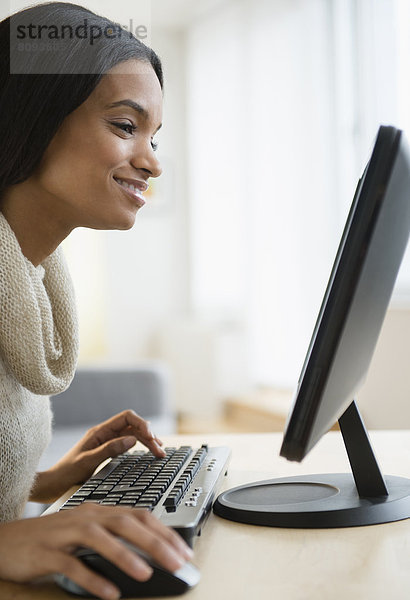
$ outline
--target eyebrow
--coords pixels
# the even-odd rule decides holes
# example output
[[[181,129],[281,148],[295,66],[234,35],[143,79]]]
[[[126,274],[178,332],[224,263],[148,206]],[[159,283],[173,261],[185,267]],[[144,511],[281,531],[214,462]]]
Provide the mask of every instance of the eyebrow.
[[[140,104],[130,99],[124,99],[119,101],[114,102],[106,106],[107,109],[115,108],[123,105],[131,108],[134,110],[146,120],[149,118],[149,112]],[[156,131],[158,131],[162,126],[162,124],[160,124]]]

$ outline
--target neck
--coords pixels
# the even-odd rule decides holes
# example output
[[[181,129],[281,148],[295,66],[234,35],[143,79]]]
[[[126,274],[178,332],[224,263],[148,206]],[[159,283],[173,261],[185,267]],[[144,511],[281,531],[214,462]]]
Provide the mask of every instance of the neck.
[[[42,263],[59,245],[68,235],[73,228],[68,225],[67,221],[58,216],[55,210],[55,203],[52,198],[41,197],[32,187],[23,183],[7,188],[0,201],[0,208],[19,242],[23,254],[35,267]]]

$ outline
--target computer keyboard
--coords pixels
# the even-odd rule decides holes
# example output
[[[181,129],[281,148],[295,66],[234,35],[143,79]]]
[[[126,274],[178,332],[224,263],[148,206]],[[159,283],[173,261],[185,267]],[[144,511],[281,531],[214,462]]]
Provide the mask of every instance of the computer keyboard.
[[[192,548],[196,536],[200,534],[203,525],[212,507],[213,501],[221,486],[223,477],[226,473],[231,451],[226,447],[209,447],[205,443],[199,448],[195,449],[190,446],[172,447],[165,448],[166,456],[158,459],[150,452],[136,450],[125,453],[112,459],[88,480],[61,506],[59,510],[68,510],[83,503],[92,502],[111,506],[115,505],[149,509],[164,524],[175,529]]]

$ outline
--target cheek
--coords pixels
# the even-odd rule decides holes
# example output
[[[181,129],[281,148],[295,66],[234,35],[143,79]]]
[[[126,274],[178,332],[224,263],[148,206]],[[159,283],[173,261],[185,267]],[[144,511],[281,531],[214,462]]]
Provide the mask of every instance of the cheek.
[[[89,141],[85,144],[75,153],[71,167],[71,172],[87,182],[91,182],[95,186],[104,186],[112,177],[115,172],[129,162],[129,141],[120,138],[110,133],[107,134],[99,136],[99,139]]]
[[[104,136],[79,143],[75,140],[67,139],[65,144],[58,147],[50,147],[41,168],[40,175],[42,183],[53,193],[83,193],[104,186],[111,177],[113,171],[126,160],[126,142],[111,135]]]

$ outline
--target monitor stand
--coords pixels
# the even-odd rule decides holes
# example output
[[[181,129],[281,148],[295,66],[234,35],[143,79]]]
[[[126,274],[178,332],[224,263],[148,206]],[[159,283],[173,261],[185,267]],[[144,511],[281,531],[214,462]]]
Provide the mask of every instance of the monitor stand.
[[[243,523],[268,526],[300,528],[325,528],[358,526],[384,523],[410,518],[410,479],[393,476],[383,477],[376,460],[366,430],[354,400],[339,420],[340,427],[353,473],[314,475],[308,475],[266,480],[240,486],[224,492],[218,497],[214,505],[214,511],[218,516]]]

